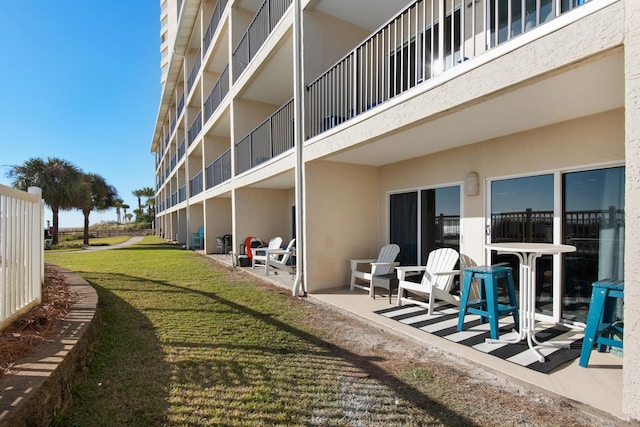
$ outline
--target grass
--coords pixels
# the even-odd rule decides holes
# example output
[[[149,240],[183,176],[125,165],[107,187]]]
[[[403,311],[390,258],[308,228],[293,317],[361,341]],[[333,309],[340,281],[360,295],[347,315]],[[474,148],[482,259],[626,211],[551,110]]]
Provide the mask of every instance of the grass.
[[[421,411],[409,408],[397,409],[395,394],[359,372],[343,358],[334,354],[327,345],[310,331],[299,327],[309,308],[299,301],[270,287],[258,288],[227,269],[213,265],[211,260],[146,237],[143,243],[122,249],[92,253],[47,253],[47,261],[75,270],[97,289],[100,301],[100,331],[90,370],[73,391],[74,406],[57,420],[58,425],[309,425],[350,425],[350,417],[365,418],[369,425],[385,421],[379,418],[387,413],[402,414],[409,425]],[[374,403],[359,401],[372,390],[386,398],[386,404]]]
[[[320,315],[317,306],[290,296],[289,292],[269,286],[190,251],[166,244],[154,237],[145,237],[141,243],[119,249],[81,253],[46,251],[46,261],[76,271],[97,290],[99,297],[99,336],[88,373],[73,388],[73,404],[54,424],[60,426],[161,426],[223,425],[227,426],[302,425],[340,426],[371,425],[479,425],[512,424],[515,417],[532,416],[538,409],[512,408],[514,396],[501,392],[491,394],[473,378],[469,384],[463,374],[439,371],[435,365],[399,364],[381,351],[366,355],[353,353],[349,342],[340,346],[326,340],[325,336],[346,334],[346,325],[334,319],[336,327],[329,333],[314,329],[313,319]],[[378,364],[385,361],[399,371],[390,373]],[[319,322],[331,324],[332,319],[321,318]]]

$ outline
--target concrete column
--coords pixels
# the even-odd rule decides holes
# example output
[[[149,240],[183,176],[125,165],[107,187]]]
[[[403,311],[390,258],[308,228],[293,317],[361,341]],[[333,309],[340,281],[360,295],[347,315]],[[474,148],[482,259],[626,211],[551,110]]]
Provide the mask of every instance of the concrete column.
[[[625,0],[625,43],[624,47],[625,67],[625,101],[626,195],[625,213],[626,217],[625,252],[625,301],[624,316],[626,333],[624,338],[623,393],[622,409],[624,414],[636,420],[640,420],[640,353],[640,302],[640,287],[638,283],[640,276],[640,0]]]

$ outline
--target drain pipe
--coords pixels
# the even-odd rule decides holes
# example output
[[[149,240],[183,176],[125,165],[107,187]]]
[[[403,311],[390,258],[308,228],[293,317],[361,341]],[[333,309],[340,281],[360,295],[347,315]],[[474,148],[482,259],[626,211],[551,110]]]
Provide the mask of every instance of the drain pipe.
[[[304,118],[303,112],[304,98],[304,83],[302,61],[303,56],[302,29],[302,15],[301,0],[294,0],[293,36],[294,44],[294,138],[296,158],[295,173],[296,231],[296,274],[292,291],[293,296],[307,296],[307,291],[304,279],[304,251],[305,247],[304,240],[304,189],[303,140]]]

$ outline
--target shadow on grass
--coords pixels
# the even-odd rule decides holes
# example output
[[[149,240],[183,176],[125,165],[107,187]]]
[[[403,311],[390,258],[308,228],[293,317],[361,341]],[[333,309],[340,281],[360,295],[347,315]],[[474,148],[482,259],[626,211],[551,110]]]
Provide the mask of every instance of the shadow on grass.
[[[100,340],[89,375],[76,389],[78,401],[63,422],[99,425],[219,424],[230,425],[263,425],[284,424],[307,425],[476,425],[472,420],[441,404],[411,385],[390,375],[375,364],[376,358],[363,357],[346,348],[339,347],[270,314],[252,308],[250,300],[260,289],[252,289],[246,301],[234,301],[220,295],[234,283],[228,283],[218,292],[212,283],[204,290],[164,281],[113,273],[95,273],[99,278],[92,280],[92,272],[79,272],[98,290],[101,310]],[[139,243],[119,250],[148,250],[177,249],[173,245]],[[115,284],[108,288],[100,283]],[[124,412],[129,415],[107,415]]]

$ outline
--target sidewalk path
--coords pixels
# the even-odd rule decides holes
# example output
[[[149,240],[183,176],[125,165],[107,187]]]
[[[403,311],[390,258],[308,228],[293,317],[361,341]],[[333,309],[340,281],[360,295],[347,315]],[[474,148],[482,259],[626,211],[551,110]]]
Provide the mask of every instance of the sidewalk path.
[[[106,250],[111,249],[115,249],[128,246],[140,242],[145,236],[133,236],[124,242],[117,244],[113,245],[95,246],[89,246],[84,248],[84,250],[91,251]]]

